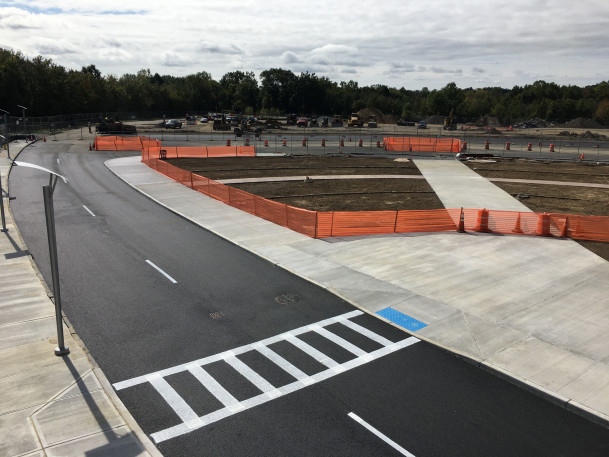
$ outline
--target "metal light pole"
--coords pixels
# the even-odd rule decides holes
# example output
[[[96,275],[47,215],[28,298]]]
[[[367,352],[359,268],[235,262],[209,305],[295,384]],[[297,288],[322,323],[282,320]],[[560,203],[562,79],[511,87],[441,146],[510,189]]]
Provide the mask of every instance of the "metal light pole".
[[[49,185],[43,187],[43,193],[49,250],[52,276],[54,303],[55,307],[58,345],[54,351],[55,355],[60,356],[69,354],[69,348],[64,345],[64,340],[61,304],[60,283],[59,278],[57,248],[55,226],[53,200],[53,195],[57,179],[61,178],[65,183],[69,182],[66,178],[43,167],[33,164],[17,161],[13,161],[14,165],[38,169],[49,173]]]
[[[8,229],[6,228],[5,215],[4,202],[4,198],[1,177],[1,170],[0,172],[0,207],[1,219],[2,227],[0,230],[2,232],[8,232]]]
[[[26,107],[19,105],[16,106],[22,109],[22,119],[24,131],[24,135],[26,138],[26,142],[27,140],[27,131],[25,121],[25,112],[27,109]]]
[[[9,139],[8,124],[8,118],[9,112],[5,110],[0,108],[0,109],[4,114],[4,134],[3,138],[5,139],[7,147],[7,153],[8,159],[11,159],[10,154],[10,148],[9,143],[10,143]]]

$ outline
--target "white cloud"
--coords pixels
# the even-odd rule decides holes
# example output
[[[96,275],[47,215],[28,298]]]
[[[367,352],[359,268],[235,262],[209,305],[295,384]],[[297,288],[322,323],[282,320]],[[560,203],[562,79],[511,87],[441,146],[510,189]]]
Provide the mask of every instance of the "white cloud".
[[[196,2],[171,4],[158,0],[105,0],[101,2],[84,2],[80,0],[17,0],[0,9],[0,46],[20,52],[31,58],[39,54],[71,69],[95,63],[103,74],[122,75],[148,68],[153,72],[180,76],[206,70],[216,79],[235,69],[259,72],[266,69],[281,67],[295,72],[308,71],[340,81],[344,76],[362,85],[385,84],[417,89],[422,87],[441,88],[452,80],[462,87],[496,84],[506,87],[531,83],[538,79],[552,80],[560,84],[593,84],[607,79],[609,72],[609,10],[605,0],[581,0],[575,4],[566,0],[516,0],[491,5],[481,0],[410,2],[388,0],[356,9],[352,1],[342,0],[296,3],[277,0],[226,2]]]

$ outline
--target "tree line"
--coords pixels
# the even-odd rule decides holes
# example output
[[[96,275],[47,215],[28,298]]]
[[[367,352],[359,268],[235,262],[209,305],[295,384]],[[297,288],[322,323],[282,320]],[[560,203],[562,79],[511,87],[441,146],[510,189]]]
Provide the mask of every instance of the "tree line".
[[[103,76],[93,63],[78,70],[68,69],[40,56],[30,59],[17,52],[0,48],[0,91],[3,109],[20,113],[16,105],[28,106],[27,116],[45,116],[78,113],[135,112],[152,114],[226,112],[275,115],[293,113],[301,115],[346,115],[364,108],[373,108],[406,120],[416,120],[433,115],[447,116],[452,111],[459,121],[472,121],[491,114],[507,125],[534,118],[563,122],[580,117],[594,119],[605,125],[609,125],[609,81],[583,87],[540,81],[510,89],[497,87],[477,88],[460,88],[452,81],[441,89],[430,90],[425,87],[419,90],[398,89],[382,85],[360,86],[356,81],[336,82],[309,72],[298,74],[286,69],[274,68],[262,71],[257,79],[253,72],[233,71],[227,73],[217,81],[204,71],[182,77],[154,74],[145,69],[133,74]]]

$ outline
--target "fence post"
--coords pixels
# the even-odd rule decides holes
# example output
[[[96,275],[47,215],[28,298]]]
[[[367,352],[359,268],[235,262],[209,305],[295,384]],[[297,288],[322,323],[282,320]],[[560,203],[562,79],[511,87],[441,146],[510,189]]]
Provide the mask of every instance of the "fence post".
[[[539,214],[539,218],[537,230],[537,234],[541,236],[548,236],[549,234],[549,214],[544,212],[544,213]]]

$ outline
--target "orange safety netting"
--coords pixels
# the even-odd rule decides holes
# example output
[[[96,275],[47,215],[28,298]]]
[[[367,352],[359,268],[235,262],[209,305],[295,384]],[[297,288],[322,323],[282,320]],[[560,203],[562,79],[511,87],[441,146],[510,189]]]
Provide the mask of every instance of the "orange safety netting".
[[[150,159],[163,158],[210,157],[251,157],[255,156],[255,146],[212,146],[208,147],[204,146],[196,147],[168,146],[162,146],[160,144],[142,149],[142,161],[145,162]]]
[[[504,234],[516,234],[540,236],[565,237],[598,241],[609,241],[609,216],[593,216],[573,215],[554,213],[541,213],[519,212],[479,209],[463,209],[464,219],[463,230]]]
[[[436,152],[457,153],[461,151],[461,140],[450,138],[437,138],[415,137],[385,137],[383,140],[385,150],[403,152]]]
[[[104,150],[108,151],[129,150],[139,151],[145,148],[162,145],[159,140],[138,136],[134,137],[108,136],[99,136],[95,138],[94,146],[95,150]]]
[[[341,236],[419,232],[460,231],[471,231],[504,234],[563,237],[609,242],[609,216],[587,216],[547,213],[518,212],[481,209],[457,209],[382,211],[365,211],[351,212],[331,211],[319,212],[306,210],[263,198],[179,168],[157,158],[152,158],[144,161],[152,168],[182,184],[231,206],[311,237],[318,238]]]

